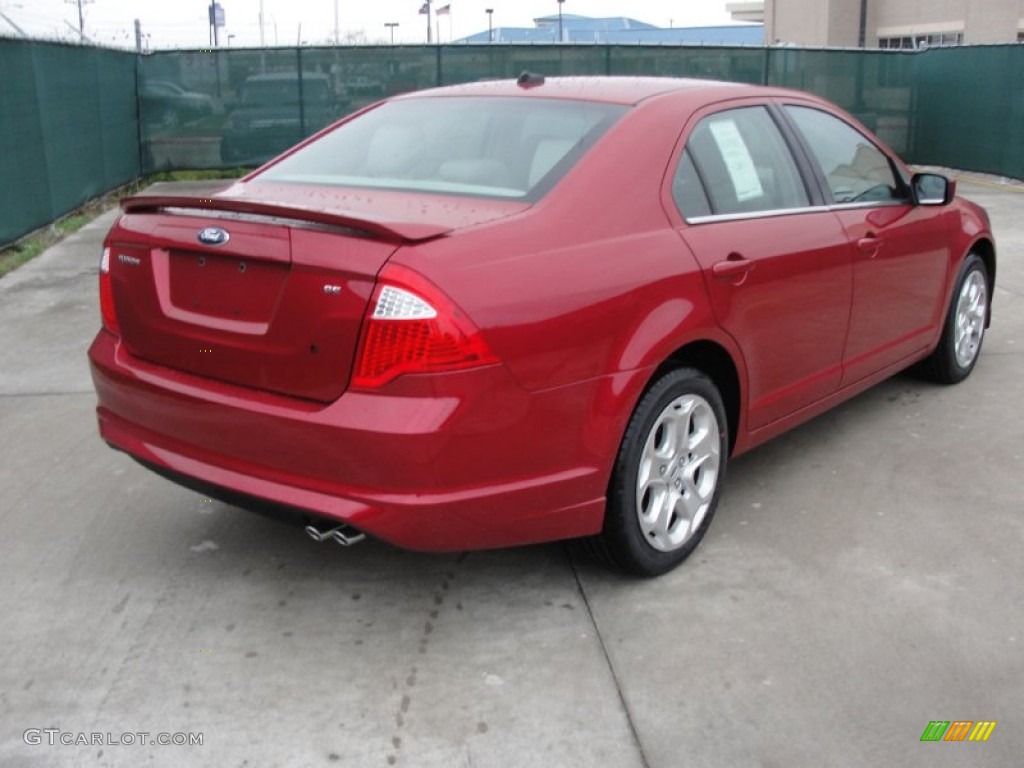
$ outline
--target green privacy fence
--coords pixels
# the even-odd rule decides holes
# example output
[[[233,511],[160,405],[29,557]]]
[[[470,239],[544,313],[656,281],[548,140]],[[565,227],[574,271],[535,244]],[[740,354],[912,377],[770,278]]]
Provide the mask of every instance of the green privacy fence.
[[[749,48],[579,45],[565,46],[547,44],[527,46],[484,45],[318,48],[159,53],[141,58],[139,73],[143,171],[185,167],[213,168],[242,164],[258,164],[343,115],[390,95],[440,85],[513,77],[525,70],[551,75],[633,75],[697,77],[782,85],[816,92],[852,110],[902,154],[912,151],[912,110],[918,55],[911,53]]]
[[[130,54],[100,49],[0,39],[0,246],[78,207],[86,200],[137,177],[140,171],[136,86],[136,58]]]
[[[915,109],[917,122],[920,127],[915,136],[913,156],[921,161],[967,169],[984,171],[1024,179],[1024,45],[967,47],[936,50],[919,57]]]
[[[0,39],[0,228],[1,245],[70,211],[87,199],[146,172],[180,168],[218,168],[257,164],[344,115],[387,96],[434,86],[517,76],[523,69],[550,75],[632,75],[712,78],[797,88],[824,96],[854,113],[908,160],[1024,178],[1024,45],[934,49],[921,52],[777,48],[580,45],[491,45],[399,46],[160,52],[140,57],[124,52]]]

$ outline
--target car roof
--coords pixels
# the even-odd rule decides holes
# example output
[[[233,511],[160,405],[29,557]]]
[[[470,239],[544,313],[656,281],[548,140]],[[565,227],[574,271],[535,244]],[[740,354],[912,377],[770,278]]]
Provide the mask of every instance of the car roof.
[[[777,95],[779,90],[738,83],[712,80],[658,77],[641,77],[588,76],[584,77],[551,77],[522,86],[515,80],[491,80],[430,89],[404,95],[398,98],[427,98],[443,96],[526,96],[541,98],[568,99],[631,105],[662,94],[686,91],[703,101],[759,95]]]

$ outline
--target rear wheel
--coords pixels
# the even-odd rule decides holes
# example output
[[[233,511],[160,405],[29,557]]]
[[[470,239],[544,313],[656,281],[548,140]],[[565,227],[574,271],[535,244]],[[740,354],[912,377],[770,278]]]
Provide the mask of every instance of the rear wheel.
[[[615,569],[642,576],[656,576],[669,571],[685,559],[699,544],[714,514],[726,468],[728,449],[726,416],[721,396],[711,380],[698,370],[683,368],[668,372],[655,381],[636,407],[620,447],[608,492],[607,509],[602,532],[587,541],[588,549],[601,561]]]
[[[987,270],[983,261],[977,254],[972,253],[966,259],[959,272],[956,284],[947,313],[940,341],[930,357],[923,362],[921,370],[929,378],[940,383],[955,384],[966,378],[972,371],[980,354],[989,310],[989,299]]]

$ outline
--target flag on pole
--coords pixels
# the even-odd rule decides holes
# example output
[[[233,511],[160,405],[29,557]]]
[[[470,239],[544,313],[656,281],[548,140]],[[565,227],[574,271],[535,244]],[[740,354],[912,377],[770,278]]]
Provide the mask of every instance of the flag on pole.
[[[429,14],[430,9],[429,2],[424,2],[418,12],[420,15],[424,15]]]
[[[451,11],[451,5],[450,3],[446,5],[439,8],[435,11],[435,15],[450,15]]]

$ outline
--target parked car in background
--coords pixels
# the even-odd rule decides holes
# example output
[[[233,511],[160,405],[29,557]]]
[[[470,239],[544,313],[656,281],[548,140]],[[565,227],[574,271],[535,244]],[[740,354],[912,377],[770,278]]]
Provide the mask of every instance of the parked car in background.
[[[89,351],[101,437],[159,473],[213,496],[242,504],[300,511],[313,537],[351,543],[365,533],[416,550],[463,550],[581,537],[600,560],[629,573],[655,576],[676,566],[699,544],[716,512],[730,460],[914,364],[939,382],[955,383],[970,375],[980,355],[996,273],[995,243],[984,209],[955,196],[955,183],[940,175],[914,172],[850,116],[819,98],[795,91],[699,80],[524,77],[517,81],[468,84],[395,97],[348,118],[212,197],[147,195],[129,199],[105,242],[100,271],[102,327]],[[294,82],[252,77],[248,93]]]
[[[329,76],[321,73],[304,73],[300,79],[296,71],[250,76],[242,84],[240,102],[229,113],[222,136],[221,155],[224,162],[259,164],[337,119],[342,113],[342,106],[333,95]]]
[[[170,129],[195,120],[212,115],[220,111],[218,106],[211,95],[187,90],[177,83],[166,80],[144,80],[141,84],[139,92],[141,117],[142,122],[147,125]]]

